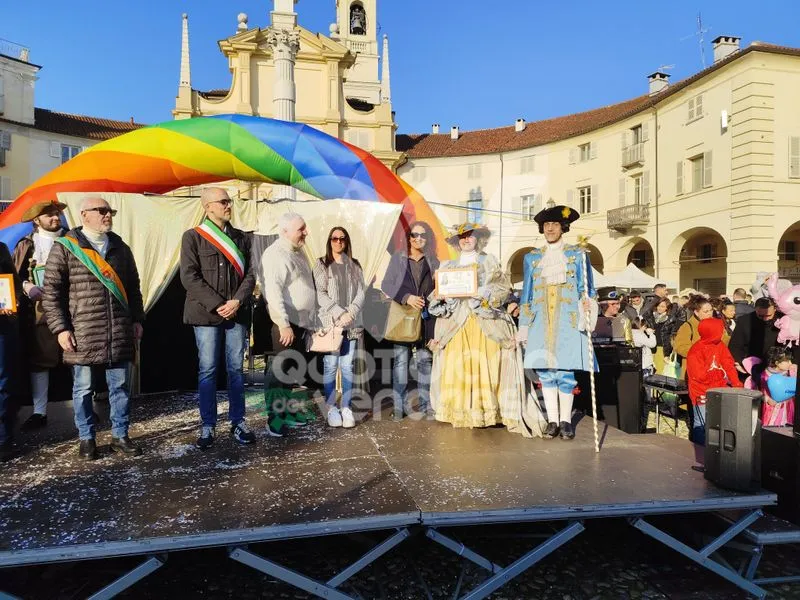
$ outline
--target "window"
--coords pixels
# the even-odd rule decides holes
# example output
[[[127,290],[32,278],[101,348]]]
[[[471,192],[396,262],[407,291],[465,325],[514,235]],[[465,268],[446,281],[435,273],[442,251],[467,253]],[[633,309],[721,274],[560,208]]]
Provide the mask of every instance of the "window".
[[[789,152],[789,178],[800,178],[800,137],[794,136],[790,137]]]
[[[713,184],[711,179],[712,155],[711,150],[689,160],[692,165],[692,192],[700,191],[703,187],[709,187]]]
[[[79,146],[66,145],[62,144],[61,147],[61,160],[62,164],[75,157],[80,153],[82,148]]]
[[[706,243],[708,244],[702,244],[697,247],[697,258],[700,262],[705,263],[711,263],[716,256],[716,244]]]
[[[703,99],[702,95],[698,95],[688,101],[688,107],[687,122],[689,122],[702,118],[703,114]]]
[[[796,241],[790,240],[784,241],[784,250],[783,254],[782,259],[788,261],[798,262],[798,257],[797,246]]]
[[[0,130],[0,150],[4,150],[11,151],[11,140],[12,136],[10,132]]]
[[[578,188],[579,202],[579,211],[581,214],[585,214],[593,212],[592,199],[592,186],[587,186]]]
[[[634,187],[634,193],[633,197],[634,201],[634,204],[641,204],[642,194],[642,182],[641,177],[633,177]]]
[[[632,136],[632,145],[638,144],[644,141],[643,137],[642,126],[641,125],[631,128]]]
[[[475,223],[482,223],[483,205],[482,191],[478,188],[470,190],[469,200],[467,202],[467,221]]]
[[[520,173],[523,174],[533,172],[535,164],[534,161],[534,156],[526,157],[521,159],[520,164]]]
[[[521,211],[523,220],[532,221],[534,217],[539,211],[539,202],[540,194],[530,194],[521,196]]]
[[[633,178],[634,188],[634,197],[633,195],[634,204],[641,205],[649,204],[649,171],[645,171],[640,175]]]
[[[4,114],[5,104],[4,86],[4,82],[3,77],[0,77],[0,115]]]
[[[579,158],[580,162],[586,162],[590,160],[591,156],[591,144],[587,143],[579,146]]]
[[[481,176],[481,164],[472,164],[468,166],[468,179],[479,179]]]

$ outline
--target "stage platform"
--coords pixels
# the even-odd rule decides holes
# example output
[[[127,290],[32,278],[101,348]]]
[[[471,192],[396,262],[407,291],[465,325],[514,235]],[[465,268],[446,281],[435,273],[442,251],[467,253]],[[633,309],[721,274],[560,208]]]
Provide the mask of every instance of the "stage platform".
[[[694,470],[691,444],[668,436],[630,435],[601,425],[602,450],[595,454],[590,419],[579,421],[575,441],[525,439],[500,428],[461,431],[435,421],[367,419],[352,429],[329,429],[321,420],[280,439],[267,436],[256,400],[250,401],[248,421],[257,431],[257,445],[246,447],[236,445],[228,434],[221,401],[217,444],[205,453],[194,448],[197,414],[195,394],[177,394],[139,401],[133,409],[131,436],[141,441],[147,452],[136,459],[106,453],[110,434],[106,429],[97,436],[104,458],[90,463],[80,462],[71,426],[54,426],[22,445],[22,456],[0,467],[0,567],[134,555],[148,556],[140,568],[101,591],[96,597],[111,597],[161,565],[168,552],[216,546],[229,547],[230,557],[322,597],[347,598],[338,588],[342,582],[417,531],[487,569],[492,577],[465,598],[482,598],[580,533],[587,518],[628,517],[633,526],[678,550],[644,519],[651,515],[745,509],[748,516],[732,527],[726,540],[759,517],[758,509],[777,501],[772,493],[742,493],[719,489]],[[249,552],[248,543],[385,529],[388,537],[351,567],[327,582],[316,581]],[[567,522],[559,532],[506,569],[455,543],[442,529],[469,525],[555,520]],[[759,587],[705,563],[708,555],[688,556],[755,595],[763,596]]]

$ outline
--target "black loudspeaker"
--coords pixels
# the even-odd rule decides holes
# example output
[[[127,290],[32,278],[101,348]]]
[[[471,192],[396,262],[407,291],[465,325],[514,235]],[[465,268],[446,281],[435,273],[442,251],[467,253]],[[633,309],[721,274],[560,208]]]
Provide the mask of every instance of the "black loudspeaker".
[[[756,491],[761,489],[761,423],[758,415],[762,397],[760,392],[739,388],[726,388],[712,388],[706,392],[706,416],[705,477],[721,487],[744,491]]]
[[[607,424],[628,433],[642,433],[642,390],[643,380],[641,367],[642,363],[642,349],[618,345],[595,345],[595,352],[600,371],[596,374],[596,389],[597,401],[602,417]]]
[[[778,494],[778,516],[800,525],[800,460],[800,441],[795,440],[791,427],[763,427],[762,432],[762,484],[765,489]]]

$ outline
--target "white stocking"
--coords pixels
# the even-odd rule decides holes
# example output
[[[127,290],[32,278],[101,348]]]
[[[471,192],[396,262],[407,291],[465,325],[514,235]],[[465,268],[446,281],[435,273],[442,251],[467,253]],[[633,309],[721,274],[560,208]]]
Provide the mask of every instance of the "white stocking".
[[[574,393],[566,393],[559,390],[558,394],[560,405],[560,422],[564,422],[571,423],[572,412],[574,397]]]
[[[49,381],[49,371],[43,371],[39,372],[31,372],[31,383],[33,402],[33,412],[42,415],[46,415],[48,397]]]
[[[549,422],[558,424],[559,407],[558,398],[558,389],[554,387],[543,387],[542,390],[548,421]]]

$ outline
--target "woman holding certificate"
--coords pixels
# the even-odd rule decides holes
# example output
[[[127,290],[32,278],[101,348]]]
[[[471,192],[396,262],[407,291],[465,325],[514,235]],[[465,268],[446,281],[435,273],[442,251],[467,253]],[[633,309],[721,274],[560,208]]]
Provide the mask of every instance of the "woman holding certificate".
[[[459,258],[442,264],[435,277],[435,290],[430,297],[430,313],[437,317],[434,339],[431,344],[434,351],[431,396],[437,420],[450,423],[455,427],[487,427],[502,423],[511,431],[530,437],[541,436],[545,423],[537,404],[528,394],[524,377],[522,353],[516,341],[516,329],[511,315],[517,307],[515,303],[509,303],[511,288],[509,278],[502,270],[496,257],[482,252],[490,235],[488,228],[477,223],[465,223],[458,226],[454,235],[448,241],[459,249]]]

